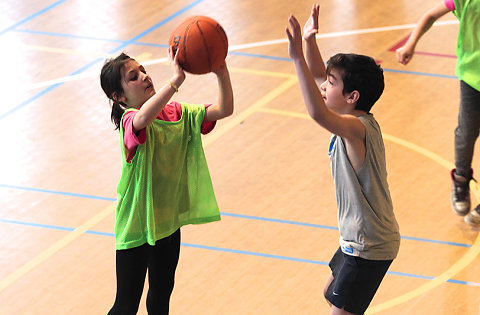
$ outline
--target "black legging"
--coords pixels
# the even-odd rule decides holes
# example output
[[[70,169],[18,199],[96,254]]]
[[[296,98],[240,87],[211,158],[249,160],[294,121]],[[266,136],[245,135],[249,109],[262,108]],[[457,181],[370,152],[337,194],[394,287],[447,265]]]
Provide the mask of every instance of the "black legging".
[[[149,288],[147,298],[147,308],[148,314],[168,314],[169,310],[169,301],[174,285],[174,280],[175,272],[179,257],[180,247],[180,229],[171,235],[163,239],[157,241],[154,246],[147,244],[131,249],[116,251],[116,267],[117,289],[116,297],[114,305],[108,314],[113,315],[117,314],[128,315],[137,313],[145,281],[146,272],[148,268],[148,274]]]

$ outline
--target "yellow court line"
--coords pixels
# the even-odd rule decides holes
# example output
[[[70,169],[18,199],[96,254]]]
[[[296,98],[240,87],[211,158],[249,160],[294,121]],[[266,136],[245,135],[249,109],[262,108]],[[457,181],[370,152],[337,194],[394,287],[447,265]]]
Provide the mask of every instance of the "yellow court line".
[[[148,52],[145,52],[133,58],[136,59],[139,63],[143,63],[151,59],[151,58],[153,54]]]
[[[49,86],[57,84],[85,79],[90,79],[90,78],[98,76],[98,72],[90,72],[74,75],[70,75],[46,81],[44,81],[32,84],[26,87],[27,91],[28,90]],[[259,70],[244,68],[229,67],[230,73],[250,74],[254,75],[289,79],[296,78],[296,74],[291,74],[278,72]],[[145,66],[159,64],[168,65],[169,63],[167,58],[154,59],[150,59],[152,54],[150,53],[143,53],[135,57],[136,60],[140,62]],[[105,55],[104,58],[109,58],[114,57],[111,55]]]
[[[455,168],[455,165],[449,161],[434,153],[422,147],[405,140],[399,138],[394,136],[383,133],[382,134],[384,139],[388,140],[395,143],[405,147],[411,150],[421,154],[430,159],[450,170],[451,169]]]
[[[276,77],[280,78],[293,79],[298,77],[295,74],[285,73],[271,71],[261,70],[257,70],[245,68],[228,67],[231,72],[236,73],[249,74],[261,76]]]
[[[113,55],[109,54],[92,52],[83,51],[72,49],[68,49],[53,47],[46,46],[32,45],[24,45],[22,46],[30,50],[37,51],[53,53],[62,54],[77,55],[90,56],[107,58],[111,58]]]
[[[444,272],[427,283],[411,291],[380,304],[368,308],[366,314],[373,314],[390,308],[406,302],[423,294],[435,288],[444,283],[469,265],[480,253],[480,232],[474,242],[467,252]],[[452,163],[438,155],[424,148],[410,142],[388,134],[382,133],[384,139],[395,143],[420,154],[449,169],[456,167]],[[274,114],[305,119],[312,119],[307,114],[297,113],[289,111],[264,108],[262,108],[258,111]],[[480,200],[480,188],[472,181],[471,188],[477,200]]]
[[[311,120],[311,117],[307,114],[300,113],[289,111],[275,109],[267,108],[262,108],[258,109],[258,111],[266,113],[268,113],[285,116],[292,117],[300,118],[308,120]]]
[[[5,289],[17,280],[34,268],[39,265],[82,235],[88,230],[112,213],[115,205],[112,205],[107,207],[88,220],[73,231],[68,233],[67,235],[51,245],[51,246],[30,260],[22,266],[11,273],[6,277],[0,280],[0,292]]]
[[[261,109],[261,107],[272,101],[272,100],[280,95],[297,83],[296,77],[293,77],[280,85],[268,93],[246,109],[237,115],[233,117],[224,124],[218,129],[214,132],[205,137],[203,141],[204,146],[206,146],[217,139],[236,126],[253,114]]]
[[[385,302],[368,308],[366,314],[373,314],[390,308],[406,302],[423,294],[435,288],[444,283],[466,267],[477,257],[480,252],[480,232],[475,241],[469,250],[456,262],[452,266],[437,277],[416,289],[411,291]]]
[[[55,47],[44,46],[32,45],[22,45],[30,50],[45,52],[60,54],[77,55],[88,56],[101,57],[106,59],[114,57],[117,54],[110,54],[91,52],[72,49],[68,49]],[[148,60],[152,57],[152,53],[147,53],[147,52],[139,55],[134,58],[138,61],[143,62]]]

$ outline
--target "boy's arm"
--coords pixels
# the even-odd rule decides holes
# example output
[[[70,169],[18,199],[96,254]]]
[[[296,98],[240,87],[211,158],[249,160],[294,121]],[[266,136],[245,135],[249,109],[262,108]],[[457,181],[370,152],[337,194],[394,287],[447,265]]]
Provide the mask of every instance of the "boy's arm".
[[[365,130],[363,123],[356,117],[352,115],[342,114],[338,114],[327,108],[320,91],[316,84],[313,76],[308,67],[303,55],[302,46],[302,40],[300,32],[300,27],[295,17],[292,14],[288,20],[293,33],[287,28],[286,31],[289,41],[289,55],[293,59],[299,83],[308,113],[316,122],[329,131],[343,138],[349,139],[364,138]]]
[[[348,156],[354,169],[358,169],[363,163],[365,155],[365,127],[361,121],[355,116],[348,114],[338,114],[326,107],[324,100],[311,72],[309,70],[302,51],[302,40],[299,23],[292,14],[288,20],[293,33],[291,33],[287,26],[286,31],[289,42],[289,55],[293,59],[299,83],[308,113],[316,122],[329,131],[341,137],[345,142]]]
[[[326,70],[324,62],[316,42],[316,37],[315,37],[318,32],[318,28],[319,4],[313,4],[311,14],[304,27],[304,33],[303,37],[306,43],[305,48],[305,56],[308,67],[314,78],[316,82],[319,87],[326,79]]]
[[[209,107],[205,117],[207,121],[215,121],[226,117],[232,115],[234,108],[234,100],[233,91],[230,78],[228,69],[225,63],[213,72],[216,74],[219,88],[218,104],[212,105]]]
[[[415,27],[412,33],[406,43],[401,47],[396,50],[396,54],[398,62],[406,65],[412,58],[414,54],[415,48],[417,44],[420,39],[431,27],[437,19],[451,11],[446,5],[443,0],[433,8],[424,14]]]

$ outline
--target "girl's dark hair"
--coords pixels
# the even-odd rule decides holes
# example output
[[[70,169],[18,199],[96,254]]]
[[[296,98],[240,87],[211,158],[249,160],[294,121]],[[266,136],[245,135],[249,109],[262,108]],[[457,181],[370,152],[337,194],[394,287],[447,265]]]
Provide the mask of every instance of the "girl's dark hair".
[[[117,97],[122,96],[124,92],[121,83],[122,78],[121,71],[127,60],[134,60],[125,53],[121,53],[120,55],[114,58],[106,60],[101,70],[100,79],[101,86],[106,95],[112,102],[112,106],[111,119],[114,124],[116,128],[114,129],[119,129],[120,125],[121,118],[125,111],[128,107],[128,105],[115,99],[114,94]]]
[[[340,53],[331,57],[328,61],[326,70],[328,75],[332,69],[340,70],[344,86],[343,93],[349,93],[356,90],[360,93],[355,109],[364,111],[368,113],[372,107],[382,94],[384,89],[384,82],[383,69],[378,65],[376,63],[374,59],[368,56],[353,54],[344,54]]]

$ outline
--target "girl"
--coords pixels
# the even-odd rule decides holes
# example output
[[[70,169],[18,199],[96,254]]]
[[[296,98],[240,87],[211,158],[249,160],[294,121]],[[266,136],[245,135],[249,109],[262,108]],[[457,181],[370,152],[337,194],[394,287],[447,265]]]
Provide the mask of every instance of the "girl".
[[[218,105],[207,106],[173,102],[168,103],[185,79],[185,73],[169,48],[169,59],[174,70],[171,78],[157,93],[150,77],[142,65],[124,53],[105,62],[100,75],[102,89],[112,103],[111,120],[120,132],[123,165],[121,178],[117,188],[116,225],[115,223],[117,289],[115,302],[109,314],[136,314],[142,293],[147,269],[149,285],[147,307],[149,314],[168,314],[170,297],[174,284],[174,277],[180,250],[180,229],[182,225],[212,222],[221,219],[214,194],[201,140],[201,133],[206,134],[212,130],[216,121],[233,114],[233,93],[229,73],[225,63],[214,72],[217,77],[219,88]]]
[[[480,227],[480,204],[471,210],[470,188],[469,184],[473,177],[472,161],[475,143],[479,135],[480,120],[480,36],[478,31],[480,12],[480,0],[441,0],[437,5],[425,13],[419,21],[405,44],[396,50],[397,60],[404,65],[408,64],[413,57],[417,43],[423,35],[429,30],[436,20],[450,12],[454,14],[459,21],[459,29],[457,43],[457,53],[456,72],[460,82],[460,104],[458,118],[458,124],[455,130],[454,146],[455,156],[455,168],[451,170],[452,190],[451,203],[455,213],[464,217],[465,222],[474,227]]]

